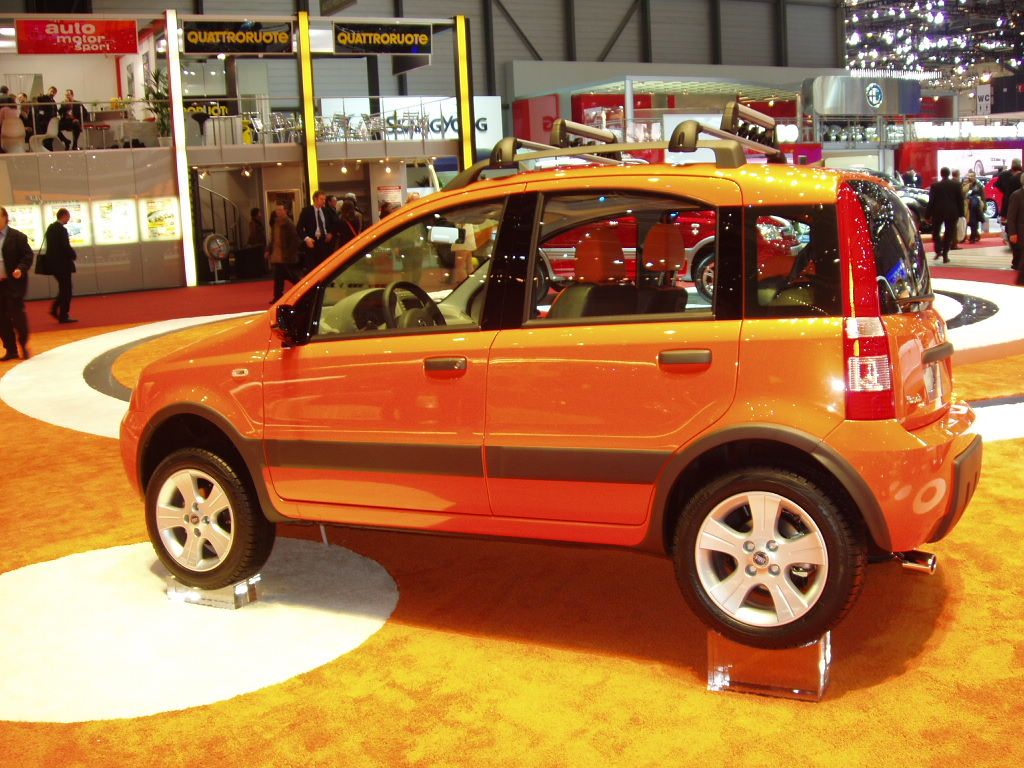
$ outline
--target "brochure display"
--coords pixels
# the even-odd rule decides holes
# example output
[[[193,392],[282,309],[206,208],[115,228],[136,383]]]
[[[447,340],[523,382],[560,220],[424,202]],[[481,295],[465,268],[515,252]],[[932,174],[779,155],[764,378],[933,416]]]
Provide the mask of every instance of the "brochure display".
[[[57,211],[62,208],[67,209],[70,215],[70,219],[66,227],[72,247],[78,248],[92,245],[91,220],[88,204],[81,201],[55,201],[44,204],[43,209],[44,221],[49,222],[55,221],[57,217]]]
[[[138,224],[135,201],[130,199],[110,200],[92,202],[92,216],[94,240],[95,245],[111,245],[135,243],[139,240]]]
[[[831,639],[829,631],[815,642],[796,648],[774,650],[751,647],[734,642],[713,631],[707,631],[708,672],[708,691],[729,691],[817,702],[821,700],[829,684],[831,657]]]
[[[159,241],[170,241],[180,239],[179,204],[177,197],[162,197],[160,198],[143,198],[138,201],[138,209],[141,237],[142,242]]]
[[[38,250],[42,244],[44,231],[39,207],[35,205],[6,205],[10,226],[24,233],[27,237],[29,244],[33,250]]]

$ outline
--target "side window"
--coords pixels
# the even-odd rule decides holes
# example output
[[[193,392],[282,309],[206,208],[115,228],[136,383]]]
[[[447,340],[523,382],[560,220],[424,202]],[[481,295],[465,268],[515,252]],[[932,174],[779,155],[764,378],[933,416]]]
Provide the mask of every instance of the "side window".
[[[488,266],[504,205],[503,200],[437,211],[406,224],[351,258],[321,285],[322,299],[313,339],[399,329],[412,329],[442,326],[464,327],[477,325],[482,311]]]
[[[868,223],[874,248],[879,287],[880,306],[884,312],[892,314],[900,311],[897,299],[916,298],[926,296],[932,293],[924,248],[912,217],[904,203],[891,190],[871,182],[854,180],[849,182],[861,201]]]
[[[745,218],[745,270],[747,290],[747,316],[763,318],[831,316],[842,315],[840,286],[840,251],[838,245],[835,206],[814,205],[810,206],[763,206],[747,208]]]
[[[710,302],[693,289],[691,265],[696,255],[714,254],[716,219],[715,209],[693,202],[626,191],[552,196],[545,198],[534,268],[534,281],[529,310],[531,320],[562,322],[607,317],[631,320],[663,315],[711,317]]]

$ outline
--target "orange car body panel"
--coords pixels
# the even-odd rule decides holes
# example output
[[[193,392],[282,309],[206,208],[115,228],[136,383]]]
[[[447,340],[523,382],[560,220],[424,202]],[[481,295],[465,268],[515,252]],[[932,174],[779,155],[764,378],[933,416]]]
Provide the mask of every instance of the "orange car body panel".
[[[189,405],[219,413],[242,440],[262,441],[263,464],[258,476],[277,512],[287,517],[359,525],[634,546],[647,538],[659,489],[674,480],[665,470],[686,447],[717,430],[753,423],[793,427],[844,457],[871,489],[885,515],[894,550],[921,545],[950,505],[951,464],[973,439],[973,414],[963,406],[936,406],[922,359],[923,351],[941,342],[942,321],[885,316],[892,358],[902,377],[895,384],[898,420],[852,422],[844,419],[843,318],[748,320],[693,319],[561,324],[534,320],[521,328],[372,335],[285,348],[272,332],[273,309],[156,363],[145,370],[122,428],[122,456],[135,485],[148,429],[165,409]],[[519,192],[584,192],[611,188],[689,198],[714,206],[835,205],[840,172],[783,165],[748,165],[735,169],[700,165],[553,169],[480,182],[457,192],[424,198],[360,235],[289,291],[282,301],[295,301],[346,259],[427,212],[453,205],[479,203]],[[545,477],[545,457],[576,456],[585,467],[588,451],[638,457],[644,468],[632,482],[608,482],[596,468],[584,478]],[[429,376],[423,362],[437,356],[466,358],[463,375]],[[708,365],[660,366],[660,352],[708,351]],[[530,477],[501,472],[505,459],[530,463]],[[951,374],[948,358],[932,370],[947,393]],[[444,472],[449,457],[462,471]]]

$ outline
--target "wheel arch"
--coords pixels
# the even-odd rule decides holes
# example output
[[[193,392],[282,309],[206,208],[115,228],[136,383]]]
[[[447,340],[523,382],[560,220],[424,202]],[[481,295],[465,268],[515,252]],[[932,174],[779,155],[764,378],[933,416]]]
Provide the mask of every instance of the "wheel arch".
[[[808,475],[832,494],[843,513],[852,517],[850,521],[863,523],[873,543],[882,550],[889,551],[891,539],[887,523],[874,495],[860,474],[842,457],[819,439],[794,429],[773,425],[752,424],[728,428],[707,436],[674,455],[664,467],[656,484],[649,528],[640,549],[670,555],[678,513],[685,503],[708,479],[725,468],[759,465],[776,466]]]
[[[288,519],[276,509],[264,482],[262,471],[263,465],[261,441],[243,437],[217,412],[197,404],[178,404],[166,408],[151,418],[141,437],[138,455],[138,474],[141,488],[145,491],[149,481],[161,461],[176,450],[187,447],[205,448],[218,455],[236,469],[254,492],[265,517],[273,523]]]

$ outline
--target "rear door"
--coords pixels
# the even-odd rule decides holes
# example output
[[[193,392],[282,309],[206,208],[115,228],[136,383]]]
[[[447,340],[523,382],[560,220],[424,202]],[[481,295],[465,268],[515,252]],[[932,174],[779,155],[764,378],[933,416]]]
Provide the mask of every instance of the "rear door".
[[[668,458],[720,418],[728,408],[735,390],[739,331],[739,286],[719,282],[713,308],[685,283],[685,239],[650,237],[650,231],[691,213],[712,210],[718,212],[721,274],[740,279],[740,191],[733,182],[720,179],[685,179],[685,197],[675,178],[620,177],[584,192],[567,192],[565,182],[535,182],[526,189],[540,193],[540,217],[531,257],[535,263],[551,240],[578,253],[577,263],[591,258],[585,241],[604,228],[615,229],[623,217],[630,217],[630,242],[622,242],[622,236],[603,238],[607,276],[589,285],[592,275],[577,275],[559,294],[537,287],[526,296],[521,327],[501,330],[491,347],[486,412],[485,450],[491,506],[495,516],[637,526],[647,519],[656,480]],[[575,315],[550,311],[555,304],[574,308]],[[564,235],[569,232],[581,233],[574,245]],[[570,290],[584,296],[579,301],[567,295]],[[588,292],[601,298],[588,302]]]

